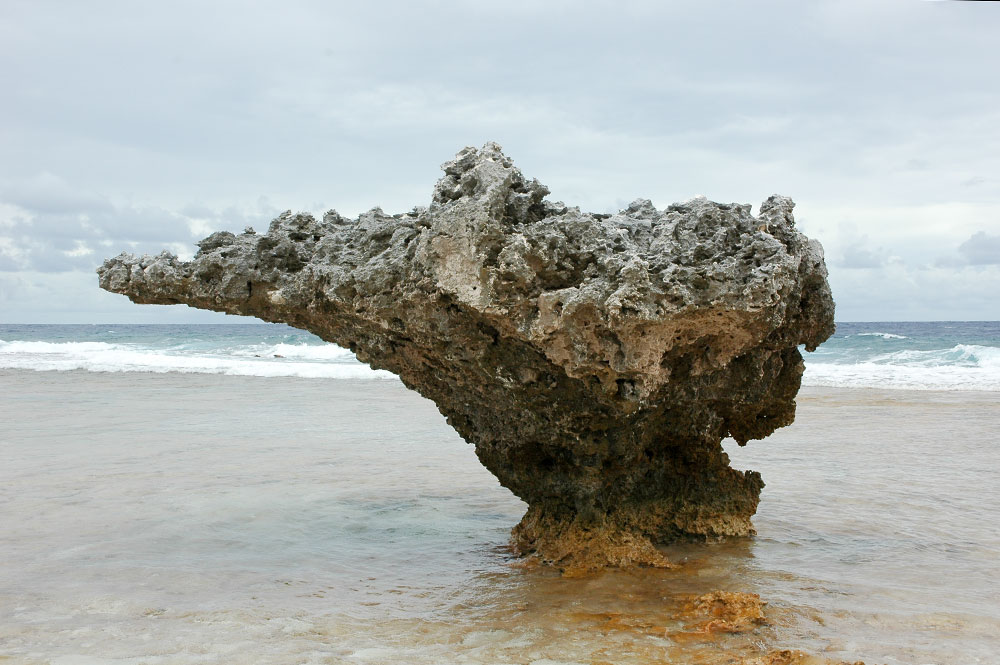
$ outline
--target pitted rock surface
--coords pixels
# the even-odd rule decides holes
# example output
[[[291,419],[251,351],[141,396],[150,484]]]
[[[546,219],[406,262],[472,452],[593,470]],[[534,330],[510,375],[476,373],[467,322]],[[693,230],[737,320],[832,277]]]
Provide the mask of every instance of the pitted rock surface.
[[[376,208],[350,220],[331,210],[321,218],[286,212],[272,222],[266,234],[218,232],[205,239],[191,262],[166,253],[139,257],[123,253],[98,269],[101,287],[141,303],[175,303],[291,324],[354,351],[361,361],[396,373],[406,385],[434,401],[452,426],[475,447],[480,461],[530,508],[511,539],[518,551],[567,568],[638,564],[668,565],[653,545],[681,537],[749,536],[762,482],[758,473],[731,470],[720,441],[730,435],[742,445],[792,422],[803,365],[797,346],[812,350],[833,333],[833,308],[821,246],[795,230],[790,198],[772,195],[753,216],[749,205],[719,204],[700,198],[659,210],[644,199],[613,215],[588,213],[546,199],[547,187],[523,176],[495,143],[466,149],[445,165],[429,207],[391,216]]]

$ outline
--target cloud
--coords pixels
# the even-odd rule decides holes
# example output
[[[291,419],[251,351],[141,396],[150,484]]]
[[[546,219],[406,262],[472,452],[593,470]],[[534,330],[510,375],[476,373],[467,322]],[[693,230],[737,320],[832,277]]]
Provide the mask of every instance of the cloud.
[[[107,256],[121,251],[157,253],[165,248],[183,257],[190,257],[194,251],[194,242],[216,230],[240,231],[251,224],[263,228],[279,212],[262,197],[246,208],[230,206],[220,210],[197,204],[183,205],[176,211],[157,206],[138,206],[130,203],[115,204],[109,198],[80,190],[59,177],[46,173],[27,180],[0,182],[0,270],[52,272],[93,270]]]
[[[0,271],[15,271],[25,269],[29,264],[27,252],[10,237],[0,236]]]
[[[996,264],[974,264],[956,250],[944,258],[942,248],[955,248],[962,237],[967,245],[979,237],[996,238],[975,229],[982,227],[982,220],[1000,215],[1000,206],[954,203],[929,206],[818,206],[808,201],[796,209],[797,227],[823,243],[839,321],[928,320],[983,320],[1000,318],[1000,301],[993,294],[1000,292],[1000,271]]]
[[[91,271],[38,272],[34,271],[7,272],[0,270],[0,308],[3,323],[64,323],[68,321],[78,323],[224,323],[261,322],[256,318],[235,316],[195,309],[182,305],[137,306],[123,296],[109,293],[98,288],[96,275]]]
[[[974,234],[958,247],[958,252],[969,265],[1000,265],[1000,234],[992,235],[981,231]]]
[[[890,262],[881,267],[869,270],[830,270],[830,281],[837,307],[837,321],[960,320],[1000,320],[1000,299],[995,298],[1000,286],[1000,266],[968,266],[960,268],[933,266],[910,266],[900,262]]]
[[[878,268],[886,264],[887,260],[884,250],[880,247],[874,250],[864,245],[868,238],[863,238],[848,245],[843,249],[838,266],[849,269],[867,269]]]
[[[104,197],[72,187],[62,179],[52,173],[42,172],[29,179],[8,181],[0,184],[0,199],[9,204],[36,212],[56,215],[84,211],[98,212],[111,210],[112,206]]]
[[[262,228],[279,209],[319,211],[332,207],[352,216],[377,204],[392,212],[427,203],[440,164],[462,147],[497,139],[526,174],[550,185],[554,198],[598,212],[642,196],[662,206],[701,192],[715,200],[757,203],[775,192],[795,197],[801,227],[826,245],[832,277],[844,286],[874,275],[895,275],[876,290],[857,287],[834,293],[849,311],[895,293],[900,311],[924,311],[929,318],[943,305],[904,285],[928,275],[963,290],[973,272],[995,289],[993,241],[982,219],[1000,219],[996,174],[1000,172],[1000,88],[994,83],[997,17],[985,3],[873,3],[868,0],[765,0],[718,9],[714,3],[493,1],[412,3],[263,2],[250,13],[234,0],[133,5],[98,0],[63,4],[55,14],[46,3],[6,3],[3,7],[0,84],[5,93],[0,116],[0,271],[89,271],[102,257],[121,251],[193,250],[192,241],[218,229]]]

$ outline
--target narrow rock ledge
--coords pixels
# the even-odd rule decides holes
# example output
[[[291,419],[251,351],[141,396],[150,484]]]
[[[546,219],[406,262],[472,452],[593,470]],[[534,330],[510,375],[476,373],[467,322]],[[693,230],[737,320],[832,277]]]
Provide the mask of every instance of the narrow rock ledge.
[[[98,268],[101,287],[141,303],[185,305],[290,324],[352,350],[362,362],[396,373],[406,385],[435,402],[450,424],[474,446],[481,462],[530,507],[511,537],[516,551],[565,568],[669,564],[654,546],[681,537],[709,538],[749,535],[763,482],[757,472],[732,470],[720,442],[730,435],[742,445],[792,423],[803,364],[798,345],[813,350],[833,333],[833,307],[821,246],[795,230],[790,198],[772,195],[753,217],[749,205],[721,204],[699,198],[661,210],[641,199],[614,215],[588,213],[546,199],[547,187],[523,176],[497,144],[465,149],[445,165],[429,207],[391,216],[376,208],[350,220],[331,210],[321,218],[287,212],[275,219],[266,234],[217,232],[202,241],[195,259],[186,263],[166,252],[156,256],[119,255]]]

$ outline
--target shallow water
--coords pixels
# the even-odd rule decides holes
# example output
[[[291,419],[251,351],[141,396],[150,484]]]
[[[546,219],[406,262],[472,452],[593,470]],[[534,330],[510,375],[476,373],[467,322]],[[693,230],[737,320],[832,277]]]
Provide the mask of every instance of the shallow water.
[[[497,483],[432,405],[396,382],[164,374],[0,371],[0,524],[0,652],[9,662],[72,665],[91,663],[724,663],[771,648],[798,648],[830,657],[879,663],[995,663],[1000,649],[1000,484],[996,479],[1000,394],[814,389],[803,390],[796,424],[745,448],[726,443],[735,467],[759,469],[767,483],[757,516],[757,539],[666,548],[678,570],[613,571],[577,579],[518,564],[503,547],[525,506]],[[690,636],[677,612],[686,598],[717,589],[760,593],[771,625],[745,635]]]

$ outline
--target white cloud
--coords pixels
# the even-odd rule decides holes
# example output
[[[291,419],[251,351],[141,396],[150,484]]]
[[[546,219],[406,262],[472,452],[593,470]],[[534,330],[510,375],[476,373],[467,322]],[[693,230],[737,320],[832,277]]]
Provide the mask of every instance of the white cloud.
[[[28,178],[10,180],[0,183],[0,196],[6,204],[13,207],[45,214],[78,214],[82,211],[93,211],[97,212],[109,210],[113,207],[105,197],[71,186],[63,179],[49,172],[42,172]]]
[[[16,242],[12,237],[0,236],[0,270],[20,270],[28,267],[28,259],[27,252],[21,247]]]
[[[103,261],[104,255],[127,249],[131,251],[155,253],[166,249],[187,260],[194,255],[196,241],[216,230],[241,230],[252,223],[264,227],[278,212],[263,197],[243,208],[231,206],[219,211],[200,205],[187,205],[176,211],[154,206],[141,206],[113,203],[109,197],[82,194],[64,179],[44,174],[28,180],[0,183],[0,189],[9,200],[0,204],[0,228],[6,229],[0,243],[0,270],[34,270],[46,272],[93,270]]]
[[[879,268],[864,270],[832,270],[830,279],[837,305],[837,319],[843,321],[957,320],[1000,320],[1000,300],[995,296],[1000,290],[1000,266],[967,266],[962,268],[940,267],[913,267],[901,262],[889,262]]]
[[[826,248],[828,257],[840,257],[851,247],[861,246],[871,250],[879,248],[887,255],[895,254],[902,257],[911,265],[935,265],[944,256],[954,253],[961,243],[984,228],[1000,227],[994,220],[1000,220],[1000,202],[992,203],[953,202],[949,203],[922,205],[868,206],[827,206],[810,203],[796,207],[798,226],[808,234],[821,240]]]
[[[834,266],[850,269],[865,269],[878,268],[886,264],[888,259],[883,248],[873,249],[865,245],[868,238],[864,237],[848,245],[844,249],[839,261],[834,262]]]
[[[63,254],[68,257],[74,258],[88,256],[94,253],[93,249],[87,246],[81,241],[77,240],[75,247],[71,250],[63,250]]]

